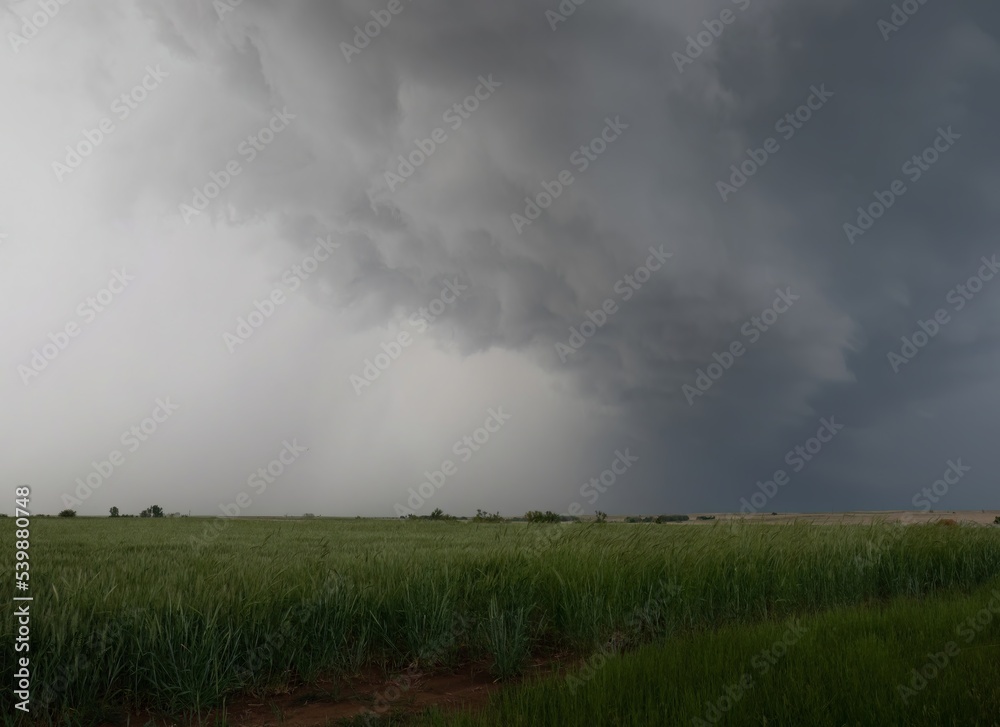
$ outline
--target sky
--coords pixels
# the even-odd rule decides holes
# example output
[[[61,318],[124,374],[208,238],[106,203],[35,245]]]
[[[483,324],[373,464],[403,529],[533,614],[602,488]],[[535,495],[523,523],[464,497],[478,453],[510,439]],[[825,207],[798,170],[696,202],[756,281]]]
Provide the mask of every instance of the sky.
[[[548,510],[571,514],[996,508],[1000,406],[1000,101],[1000,9],[985,0],[947,3],[765,0],[424,2],[284,0],[6,0],[0,11],[0,331],[0,475],[11,486],[30,486],[32,512],[135,513],[153,504],[182,514],[374,516]]]

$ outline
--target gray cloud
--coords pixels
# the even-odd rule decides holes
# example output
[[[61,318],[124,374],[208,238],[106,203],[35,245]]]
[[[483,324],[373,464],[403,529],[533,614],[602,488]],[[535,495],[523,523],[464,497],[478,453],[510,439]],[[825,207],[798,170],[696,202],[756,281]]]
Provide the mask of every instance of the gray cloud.
[[[452,2],[401,3],[401,12],[348,61],[342,48],[371,17],[371,3],[292,2],[275,5],[247,0],[220,20],[210,4],[147,1],[139,7],[178,70],[171,110],[193,93],[199,102],[189,115],[167,112],[142,127],[148,142],[116,156],[98,201],[99,223],[141,212],[146,225],[231,245],[232,255],[263,255],[274,262],[260,275],[270,284],[329,231],[344,244],[303,293],[302,340],[262,359],[211,363],[226,398],[237,401],[263,377],[281,376],[285,428],[262,437],[256,421],[219,416],[218,427],[276,444],[298,430],[345,445],[352,426],[381,428],[378,439],[355,443],[352,463],[320,457],[295,492],[295,502],[325,502],[316,489],[331,466],[346,483],[334,500],[340,508],[383,512],[470,425],[487,405],[462,405],[471,390],[522,397],[510,440],[475,460],[472,474],[440,499],[450,507],[562,508],[616,447],[632,444],[642,459],[627,487],[608,493],[603,510],[732,509],[829,415],[846,427],[768,507],[780,510],[903,507],[948,457],[965,456],[978,467],[946,503],[955,508],[988,506],[998,327],[990,284],[914,361],[894,375],[886,354],[945,302],[947,292],[976,272],[979,258],[1000,251],[996,234],[996,82],[1000,67],[996,10],[986,3],[928,4],[886,41],[876,25],[892,8],[842,0],[811,8],[781,1],[583,4],[553,31],[544,12],[558,4],[517,0],[494,6]],[[339,396],[354,397],[346,380],[450,280],[465,281],[470,291],[364,395],[330,412],[304,404],[333,368]],[[297,117],[186,230],[177,207],[237,154],[238,143],[284,106]],[[842,228],[903,174],[902,165],[950,126],[961,136],[853,246]],[[452,414],[417,435],[428,415],[401,414],[394,404],[431,383]],[[229,452],[180,449],[208,482],[251,457],[241,444]],[[447,136],[399,188],[387,194],[384,176],[440,126]],[[779,149],[725,202],[716,184],[772,137]],[[228,284],[211,294],[213,333],[232,318],[213,311],[249,309],[268,287],[236,291]],[[556,348],[610,297],[619,307],[585,344],[562,362]],[[520,233],[511,219],[565,169],[575,180]],[[686,397],[683,390],[737,341],[747,348],[702,396]],[[680,72],[674,55],[725,10],[734,15],[705,50]],[[583,172],[574,151],[601,134],[609,117],[628,125]],[[673,255],[626,299],[617,284],[662,246]],[[768,330],[747,335],[745,325],[772,305],[779,289],[799,298]],[[453,129],[447,111],[473,93],[483,76],[501,84]],[[819,88],[833,93],[807,122],[775,127]],[[263,221],[271,232],[242,247],[231,231]],[[199,361],[194,333],[176,331],[177,348]],[[411,452],[412,437],[427,448]]]

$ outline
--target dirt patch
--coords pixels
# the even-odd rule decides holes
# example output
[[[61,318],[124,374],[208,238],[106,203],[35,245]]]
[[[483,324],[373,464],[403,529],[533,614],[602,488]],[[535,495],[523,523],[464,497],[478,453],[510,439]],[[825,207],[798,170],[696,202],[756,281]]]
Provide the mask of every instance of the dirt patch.
[[[557,665],[569,665],[579,658],[534,659],[520,679],[499,683],[489,674],[489,663],[467,664],[454,673],[404,671],[387,679],[372,672],[350,679],[319,679],[315,684],[305,685],[280,693],[263,696],[237,695],[227,700],[225,712],[216,709],[202,717],[202,725],[225,724],[229,727],[330,727],[341,723],[361,726],[365,724],[360,718],[374,710],[380,697],[386,698],[388,707],[383,713],[397,715],[418,713],[431,706],[449,709],[482,707],[494,692],[517,683],[549,673]],[[122,727],[126,725],[155,725],[159,727],[189,727],[189,722],[159,718],[145,714],[130,715],[127,721],[102,723],[99,727]],[[387,699],[394,694],[387,692],[394,683],[406,685],[395,699]]]

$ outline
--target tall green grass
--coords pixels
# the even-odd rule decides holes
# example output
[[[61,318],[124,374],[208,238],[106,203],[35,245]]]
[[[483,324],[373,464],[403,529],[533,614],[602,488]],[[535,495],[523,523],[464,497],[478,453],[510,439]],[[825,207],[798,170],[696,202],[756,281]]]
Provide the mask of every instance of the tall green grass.
[[[1000,724],[1000,581],[971,595],[952,595],[925,600],[897,599],[884,607],[843,607],[790,622],[734,626],[682,635],[600,663],[590,658],[585,666],[501,691],[480,711],[454,714],[434,710],[418,723],[424,727],[521,727],[689,725],[754,725],[778,727],[867,727],[874,725],[989,727]],[[991,603],[994,610],[988,620],[982,613]]]
[[[32,658],[35,705],[45,700],[54,715],[89,715],[109,707],[151,708],[177,715],[201,711],[237,691],[262,691],[325,675],[350,674],[371,666],[390,674],[415,660],[446,666],[471,660],[489,660],[499,677],[515,674],[529,653],[588,652],[611,643],[617,648],[707,627],[759,621],[897,596],[922,596],[943,589],[976,587],[1000,571],[1000,531],[990,528],[714,524],[696,527],[680,525],[490,524],[345,520],[234,521],[203,546],[193,544],[214,521],[185,518],[38,520],[31,525]],[[13,622],[0,620],[0,679],[13,682]],[[5,531],[0,538],[0,569],[11,584],[14,534]],[[11,692],[0,691],[0,706],[11,713]],[[450,635],[457,620],[469,625],[455,638]]]

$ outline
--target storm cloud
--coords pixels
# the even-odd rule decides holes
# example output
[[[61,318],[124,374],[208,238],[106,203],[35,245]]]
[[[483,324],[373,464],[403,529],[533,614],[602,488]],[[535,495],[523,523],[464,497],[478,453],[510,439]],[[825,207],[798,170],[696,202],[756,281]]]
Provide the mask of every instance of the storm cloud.
[[[1,75],[8,98],[0,256],[4,331],[5,473],[11,481],[34,483],[40,508],[51,511],[116,449],[125,460],[77,509],[87,514],[147,507],[212,514],[246,490],[246,514],[392,515],[424,481],[445,474],[427,504],[450,511],[594,508],[610,512],[735,511],[781,468],[790,480],[761,509],[791,511],[905,508],[959,456],[972,470],[938,504],[939,509],[994,507],[1000,325],[997,289],[999,11],[989,3],[744,0],[681,3],[511,0],[503,3],[149,0],[61,6],[29,40],[25,25],[44,3],[13,3],[1,22],[8,41]],[[579,492],[627,447],[638,460],[591,504]],[[179,407],[131,453],[122,439],[166,395]],[[248,483],[295,436],[308,449],[263,488]],[[103,310],[84,304],[122,267],[135,277]],[[475,439],[496,406],[510,412],[510,420]],[[71,321],[80,335],[59,337]]]

